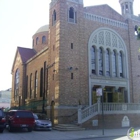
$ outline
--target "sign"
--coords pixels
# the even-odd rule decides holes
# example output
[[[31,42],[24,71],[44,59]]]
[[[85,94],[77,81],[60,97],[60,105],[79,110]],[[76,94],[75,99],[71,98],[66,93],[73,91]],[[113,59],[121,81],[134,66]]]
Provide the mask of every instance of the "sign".
[[[129,127],[130,125],[130,121],[128,117],[126,116],[124,116],[122,120],[122,127]]]
[[[102,88],[97,88],[96,91],[96,96],[102,96]]]

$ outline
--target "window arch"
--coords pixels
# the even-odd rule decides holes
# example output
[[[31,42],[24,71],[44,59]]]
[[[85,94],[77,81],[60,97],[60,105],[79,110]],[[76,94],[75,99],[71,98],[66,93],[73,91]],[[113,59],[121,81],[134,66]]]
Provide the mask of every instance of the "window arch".
[[[18,101],[19,91],[19,82],[20,74],[19,69],[17,69],[15,75],[15,86],[14,99],[16,101]]]
[[[91,68],[92,66],[91,70],[92,74],[95,74],[96,72],[96,58],[95,54],[96,56],[95,51],[95,47],[94,44],[91,48]]]
[[[121,50],[119,53],[119,73],[120,77],[123,77],[123,56]]]
[[[37,36],[36,40],[36,44],[37,46],[39,42],[39,38]]]
[[[99,75],[103,75],[103,51],[101,47],[99,49]]]
[[[46,42],[46,36],[43,36],[42,39],[42,44],[45,44]]]
[[[89,62],[89,73],[92,74],[93,64],[93,48],[90,46],[96,46],[95,53],[96,63],[95,67],[97,77],[99,75],[101,75],[115,77],[121,78],[120,77],[126,78],[125,77],[129,76],[127,70],[123,68],[126,67],[128,68],[128,63],[127,59],[128,55],[127,54],[127,50],[124,42],[120,35],[113,30],[108,28],[100,28],[98,29],[92,33],[89,39],[88,45],[89,47],[89,57],[90,55]],[[103,33],[103,37],[105,41],[105,42],[101,47],[100,43],[100,39],[101,39],[99,35],[102,31]],[[114,44],[114,36],[116,41],[115,46]],[[125,54],[125,58],[124,56]]]
[[[106,76],[110,76],[110,56],[109,49],[106,49]]]
[[[75,14],[77,14],[72,6],[71,8],[70,6],[68,13],[68,21],[74,23],[76,23],[77,17],[77,15]]]
[[[54,9],[52,17],[52,25],[55,25],[56,21],[56,11]]]
[[[113,50],[112,61],[112,65],[113,77],[116,77],[117,75],[117,66],[116,63],[117,65],[116,60],[117,55],[116,57],[116,52],[117,51]]]

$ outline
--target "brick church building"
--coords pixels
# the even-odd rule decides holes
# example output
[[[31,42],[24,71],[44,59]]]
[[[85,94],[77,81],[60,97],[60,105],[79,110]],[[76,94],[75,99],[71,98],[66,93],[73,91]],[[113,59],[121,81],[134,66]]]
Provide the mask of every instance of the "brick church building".
[[[55,123],[62,123],[74,121],[76,118],[77,110],[80,104],[84,107],[91,106],[97,102],[97,97],[96,92],[98,88],[101,88],[104,96],[104,102],[115,103],[140,103],[140,55],[139,51],[140,41],[138,41],[134,32],[135,25],[140,25],[140,17],[133,14],[133,6],[134,0],[119,0],[121,10],[121,14],[120,14],[106,4],[102,5],[84,7],[83,0],[51,0],[49,12],[49,25],[45,25],[39,28],[33,36],[32,48],[17,47],[15,57],[12,68],[12,96],[11,107],[15,108],[18,107],[40,112],[45,112],[49,115],[51,115],[51,109],[53,106],[53,112]]]

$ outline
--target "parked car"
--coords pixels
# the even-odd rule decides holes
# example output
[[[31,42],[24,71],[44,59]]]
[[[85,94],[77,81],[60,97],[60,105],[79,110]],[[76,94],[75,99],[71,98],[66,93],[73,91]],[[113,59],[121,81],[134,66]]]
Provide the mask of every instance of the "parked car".
[[[0,132],[2,133],[4,130],[6,125],[6,121],[5,114],[3,111],[3,109],[0,109]]]
[[[35,113],[33,114],[35,119],[35,123],[34,130],[50,130],[51,132],[52,128],[52,121],[51,123],[50,119],[47,118],[47,115],[39,113]]]
[[[30,133],[33,129],[35,124],[35,120],[32,112],[31,111],[21,110],[11,110],[7,113],[7,117],[6,118],[8,127],[7,127],[9,131],[10,132],[11,132],[17,129],[22,129],[27,128]]]

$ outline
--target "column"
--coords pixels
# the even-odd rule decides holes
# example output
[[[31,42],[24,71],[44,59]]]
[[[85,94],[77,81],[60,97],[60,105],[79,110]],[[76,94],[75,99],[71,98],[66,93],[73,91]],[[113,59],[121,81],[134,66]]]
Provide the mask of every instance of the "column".
[[[127,60],[125,58],[125,54],[123,54],[122,57],[123,69],[123,77],[126,78],[127,76],[126,77],[127,73],[127,69],[126,62],[125,60]]]
[[[113,94],[114,94],[113,97],[116,97],[117,97],[117,101],[118,103],[119,102],[119,98],[118,93],[119,95],[118,91],[119,87],[117,86],[115,86],[114,89],[115,90]],[[116,102],[116,101],[114,101],[115,98],[113,100],[113,102]]]

